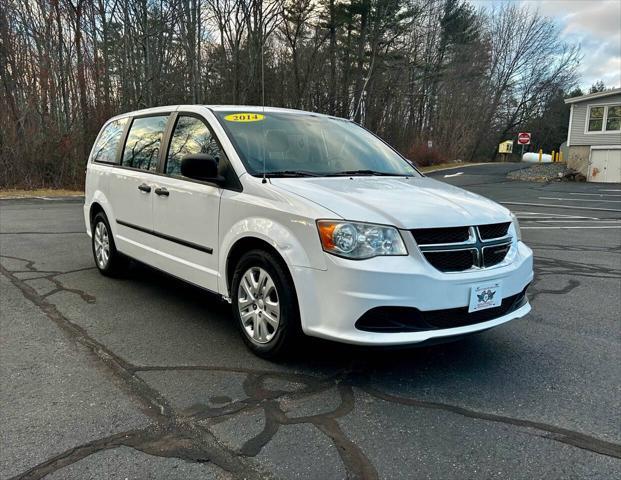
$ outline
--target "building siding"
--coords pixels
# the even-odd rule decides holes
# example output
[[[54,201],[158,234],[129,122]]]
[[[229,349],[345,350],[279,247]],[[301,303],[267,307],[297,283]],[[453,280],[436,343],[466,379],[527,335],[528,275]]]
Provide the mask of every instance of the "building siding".
[[[594,105],[621,104],[621,94],[607,97],[588,100],[572,104],[573,111],[571,121],[571,130],[569,134],[569,146],[594,146],[621,145],[621,132],[595,133],[586,134],[585,129],[587,118],[588,107]]]

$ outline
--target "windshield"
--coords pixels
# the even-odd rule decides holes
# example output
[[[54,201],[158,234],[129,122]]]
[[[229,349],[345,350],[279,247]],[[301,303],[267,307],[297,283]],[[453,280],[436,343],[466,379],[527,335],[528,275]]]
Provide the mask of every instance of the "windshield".
[[[251,113],[227,112],[214,112],[227,132],[249,173],[256,176],[262,175],[265,161],[265,173],[269,176],[310,176],[365,175],[419,176],[416,169],[385,143],[363,128],[347,120],[308,114],[302,114],[265,112],[263,115],[255,111]]]

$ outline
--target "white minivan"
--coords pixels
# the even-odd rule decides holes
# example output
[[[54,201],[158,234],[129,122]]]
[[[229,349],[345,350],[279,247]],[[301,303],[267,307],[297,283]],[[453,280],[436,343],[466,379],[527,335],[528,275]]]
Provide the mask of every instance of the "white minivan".
[[[130,257],[224,297],[229,302],[245,343],[258,355],[272,358],[290,348],[302,334],[359,345],[405,345],[446,341],[491,328],[527,314],[531,310],[525,292],[533,277],[533,252],[522,242],[517,218],[507,209],[483,197],[426,177],[386,143],[350,120],[301,111],[258,107],[182,105],[143,110],[111,118],[103,127],[93,147],[87,167],[84,216],[97,268],[105,275],[118,275]]]

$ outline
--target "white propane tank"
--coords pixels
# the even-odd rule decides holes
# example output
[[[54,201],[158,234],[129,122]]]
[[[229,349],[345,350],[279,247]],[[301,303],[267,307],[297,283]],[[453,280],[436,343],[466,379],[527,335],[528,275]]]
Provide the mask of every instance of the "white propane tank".
[[[538,163],[539,161],[539,154],[535,152],[528,152],[523,154],[522,161],[532,163]],[[542,154],[541,163],[551,163],[552,161],[552,156],[549,154]]]

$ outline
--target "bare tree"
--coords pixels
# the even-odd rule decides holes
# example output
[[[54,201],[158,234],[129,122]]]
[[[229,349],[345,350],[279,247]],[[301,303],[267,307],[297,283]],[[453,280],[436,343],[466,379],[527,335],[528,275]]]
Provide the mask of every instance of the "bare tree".
[[[419,160],[491,158],[497,141],[525,126],[545,129],[540,120],[545,113],[564,122],[561,97],[574,86],[579,51],[563,42],[553,22],[520,5],[504,4],[494,12],[476,10],[464,0],[0,0],[0,186],[81,186],[87,153],[103,121],[119,112],[170,103],[203,103],[265,104],[319,111],[355,119]],[[554,142],[563,128],[545,127],[547,141]],[[431,153],[426,147],[428,139],[434,141]]]

